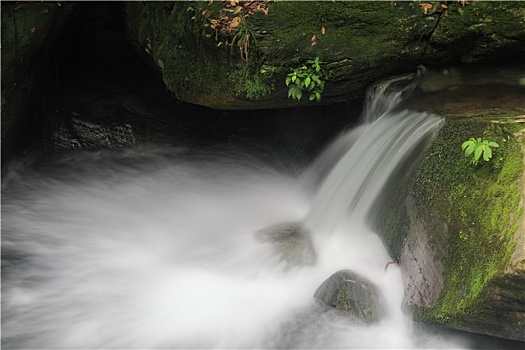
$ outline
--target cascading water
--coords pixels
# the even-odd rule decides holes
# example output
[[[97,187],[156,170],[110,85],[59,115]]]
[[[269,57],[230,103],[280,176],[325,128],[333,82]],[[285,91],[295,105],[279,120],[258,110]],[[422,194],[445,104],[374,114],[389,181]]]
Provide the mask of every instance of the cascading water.
[[[186,150],[173,148],[74,154],[45,162],[16,163],[4,176],[2,206],[2,348],[419,348],[458,348],[466,345],[463,340],[414,328],[410,318],[401,311],[403,289],[399,267],[393,266],[384,272],[385,263],[390,259],[380,240],[367,226],[367,214],[394,168],[438,127],[440,119],[430,114],[405,112],[385,113],[378,119],[360,126],[360,134],[354,134],[331,171],[319,178],[318,192],[313,196],[297,178],[284,174],[270,164],[254,160],[255,155],[189,155]],[[342,268],[349,268],[366,276],[381,289],[388,311],[379,324],[368,326],[357,325],[339,316],[318,312],[313,297],[315,290],[329,275]],[[255,231],[276,223],[302,220],[312,233],[318,258],[318,265],[285,269],[268,244],[258,243],[254,237]]]

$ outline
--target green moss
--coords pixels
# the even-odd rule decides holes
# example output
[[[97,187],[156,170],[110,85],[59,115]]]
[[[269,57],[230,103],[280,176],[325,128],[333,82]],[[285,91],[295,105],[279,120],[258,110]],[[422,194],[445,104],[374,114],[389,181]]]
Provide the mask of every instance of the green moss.
[[[330,62],[351,59],[354,64],[352,69],[365,68],[372,66],[378,62],[395,56],[400,58],[408,45],[421,36],[422,31],[430,32],[431,24],[424,20],[422,14],[417,7],[410,4],[402,4],[393,7],[389,2],[304,2],[299,5],[297,2],[277,2],[272,5],[269,15],[271,24],[280,28],[273,33],[273,43],[265,42],[261,44],[268,60],[275,65],[284,65],[297,64],[313,57],[319,56],[322,60]],[[312,46],[312,38],[315,34],[317,44]],[[325,27],[326,31],[325,35],[320,34],[321,27]],[[340,76],[339,72],[335,71],[334,77]]]
[[[347,102],[348,96],[361,92],[370,83],[384,75],[415,70],[425,57],[435,59],[442,63],[470,53],[473,49],[484,51],[486,39],[498,48],[516,49],[525,38],[520,33],[524,21],[518,21],[521,5],[487,2],[462,6],[458,3],[450,3],[445,15],[440,15],[442,9],[437,2],[430,2],[435,6],[426,15],[418,2],[326,1],[279,1],[268,3],[268,13],[255,12],[242,22],[250,28],[249,71],[253,76],[249,77],[246,84],[238,84],[238,68],[243,63],[237,45],[226,46],[227,36],[211,30],[209,18],[219,18],[219,2],[126,2],[126,23],[129,36],[141,50],[148,49],[151,62],[159,68],[168,89],[181,99],[194,103],[223,108],[239,107],[258,108],[272,101],[273,106],[291,106],[286,97],[285,76],[296,66],[316,57],[326,62],[326,88],[323,95],[323,103]],[[264,65],[274,67],[275,91],[263,86],[258,72]],[[262,100],[255,98],[260,94],[282,93]],[[502,29],[501,22],[510,27],[518,23],[515,28]],[[490,29],[475,29],[478,23]],[[479,31],[483,33],[483,40],[476,39]],[[232,76],[236,84],[231,84]]]
[[[230,71],[228,75],[229,80],[235,88],[235,92],[237,96],[246,97],[247,99],[256,100],[263,96],[271,93],[274,88],[274,84],[270,76],[262,74],[260,71],[253,72],[253,68],[251,69],[245,65],[237,69]]]
[[[154,2],[131,2],[126,4],[126,26],[129,34],[136,39],[135,44],[144,49],[151,59],[151,63],[159,68],[167,88],[182,100],[190,100],[200,96],[204,98],[214,95],[219,95],[223,91],[234,91],[228,84],[225,73],[230,64],[226,58],[229,54],[223,50],[217,49],[215,41],[211,38],[211,32],[203,24],[203,19],[198,16],[200,10],[199,6],[203,6],[208,3],[176,2],[172,3]],[[224,69],[218,69],[220,65]]]
[[[490,53],[499,52],[501,57],[506,53],[501,50],[511,45],[517,40],[523,40],[525,36],[525,24],[523,17],[524,4],[518,1],[498,2],[470,2],[465,7],[458,3],[451,3],[431,38],[430,43],[437,50],[448,50],[452,48],[469,56],[468,60],[474,60]],[[478,45],[481,41],[485,45]],[[470,48],[466,53],[465,48]]]
[[[445,239],[448,250],[443,258],[445,269],[445,285],[435,305],[431,309],[416,313],[421,319],[438,321],[450,324],[458,324],[465,315],[473,315],[478,311],[477,303],[487,285],[506,268],[514,248],[511,238],[517,228],[520,216],[519,205],[521,194],[518,181],[523,172],[521,145],[511,136],[509,129],[515,128],[515,123],[494,123],[487,120],[472,119],[470,120],[447,120],[427,155],[416,177],[414,189],[414,196],[425,217],[434,216],[448,225],[448,237],[442,237],[443,233],[438,226],[430,228],[431,236],[438,236]],[[469,159],[462,154],[461,145],[468,138],[481,136],[498,142],[500,146],[495,153],[492,161],[473,166],[469,163]]]
[[[257,11],[245,21],[254,37],[250,47],[249,74],[245,84],[239,84],[239,76],[246,76],[246,71],[239,71],[239,65],[243,64],[237,47],[217,46],[224,40],[210,28],[203,12],[212,17],[218,14],[216,2],[178,2],[167,5],[161,2],[128,2],[126,6],[126,25],[129,35],[141,49],[147,51],[152,63],[159,68],[168,89],[181,99],[198,103],[211,98],[237,99],[241,95],[250,100],[257,100],[256,96],[270,93],[272,84],[279,81],[284,91],[284,78],[291,68],[314,57],[329,58],[328,62],[334,64],[326,66],[329,80],[340,81],[356,74],[368,75],[369,68],[392,62],[392,58],[401,58],[412,55],[414,47],[421,48],[420,37],[431,30],[432,24],[424,18],[420,7],[414,4],[404,3],[394,6],[387,2],[274,2],[268,6],[268,15]],[[376,77],[368,76],[365,80],[356,76],[351,89],[360,89]],[[264,65],[274,67],[274,80],[260,75],[260,70]],[[315,34],[317,43],[312,46],[312,38]],[[326,30],[325,36],[320,33],[323,26]]]

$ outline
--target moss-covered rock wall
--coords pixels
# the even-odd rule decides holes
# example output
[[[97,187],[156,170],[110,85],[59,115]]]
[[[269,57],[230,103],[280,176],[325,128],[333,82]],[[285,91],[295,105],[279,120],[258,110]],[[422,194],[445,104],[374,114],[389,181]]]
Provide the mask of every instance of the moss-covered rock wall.
[[[416,319],[423,321],[510,339],[525,340],[525,274],[524,173],[525,147],[524,138],[525,126],[523,117],[501,118],[492,117],[447,119],[411,180],[412,187],[403,208],[398,208],[398,213],[404,211],[408,216],[408,222],[396,221],[385,221],[381,227],[396,238],[389,241],[403,244],[390,244],[390,248],[404,270],[406,303],[414,307]],[[497,142],[499,146],[489,162],[482,161],[476,165],[471,164],[471,159],[464,156],[460,145],[471,137],[478,137]],[[398,233],[405,228],[406,235]]]
[[[139,52],[157,68],[169,90],[182,100],[215,108],[238,109],[277,108],[315,103],[304,97],[299,103],[288,98],[285,77],[291,70],[318,56],[323,63],[325,88],[322,94],[322,103],[341,102],[360,94],[373,81],[390,74],[413,71],[421,64],[445,63],[453,61],[474,62],[519,58],[524,54],[525,40],[524,4],[520,2],[437,2],[314,1],[302,2],[297,1],[259,2],[261,8],[248,10],[237,2],[130,2],[126,4],[126,26],[129,38]]]

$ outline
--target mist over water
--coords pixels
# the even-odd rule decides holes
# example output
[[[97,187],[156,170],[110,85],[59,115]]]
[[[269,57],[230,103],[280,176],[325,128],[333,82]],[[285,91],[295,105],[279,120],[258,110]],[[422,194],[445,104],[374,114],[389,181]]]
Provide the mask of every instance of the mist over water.
[[[27,159],[13,163],[2,181],[2,348],[52,348],[151,348],[469,348],[469,342],[461,336],[434,332],[415,326],[410,317],[402,312],[403,288],[400,269],[392,264],[385,273],[385,263],[391,260],[378,236],[368,227],[367,212],[396,165],[439,127],[440,118],[427,114],[404,111],[385,115],[363,127],[334,151],[328,151],[326,163],[317,161],[300,176],[281,170],[279,161],[234,150],[196,154],[185,149],[169,147],[87,153],[80,152],[45,160]],[[322,311],[313,298],[314,292],[327,277],[343,268],[353,270],[367,277],[381,289],[386,314],[379,324],[368,326],[357,325],[339,316]],[[311,230],[318,259],[318,265],[286,269],[270,245],[256,241],[254,232],[274,224],[301,221]]]
[[[410,320],[401,313],[402,289],[399,269],[394,265],[384,274],[384,263],[390,259],[377,236],[370,232],[350,232],[344,248],[334,241],[318,249],[320,263],[314,267],[302,267],[287,271],[269,246],[253,239],[257,230],[276,223],[303,220],[313,200],[297,179],[262,164],[227,160],[193,160],[176,148],[75,155],[43,165],[20,165],[9,173],[4,181],[2,231],[3,282],[2,287],[2,336],[4,348],[304,348],[308,347],[397,348],[419,347],[426,338],[414,339]],[[366,275],[382,288],[387,301],[394,306],[392,312],[378,326],[357,326],[341,318],[318,312],[312,294],[325,279],[340,268],[351,268]],[[446,347],[446,343],[436,340],[432,347]],[[339,248],[330,253],[330,246]]]

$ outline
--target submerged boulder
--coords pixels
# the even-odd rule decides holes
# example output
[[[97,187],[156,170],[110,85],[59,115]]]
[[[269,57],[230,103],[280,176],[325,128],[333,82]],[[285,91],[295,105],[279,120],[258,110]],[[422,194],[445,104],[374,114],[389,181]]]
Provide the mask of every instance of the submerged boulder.
[[[270,243],[274,251],[280,258],[280,260],[285,262],[287,268],[298,266],[312,266],[316,264],[316,254],[311,239],[310,234],[302,227],[300,223],[284,223],[271,226],[257,231],[256,235],[257,241]]]
[[[349,270],[342,270],[335,273],[322,283],[322,285],[315,291],[314,297],[318,303],[326,307],[337,310],[341,314],[368,324],[379,321],[381,316],[380,297],[380,293],[377,287],[361,275]]]

